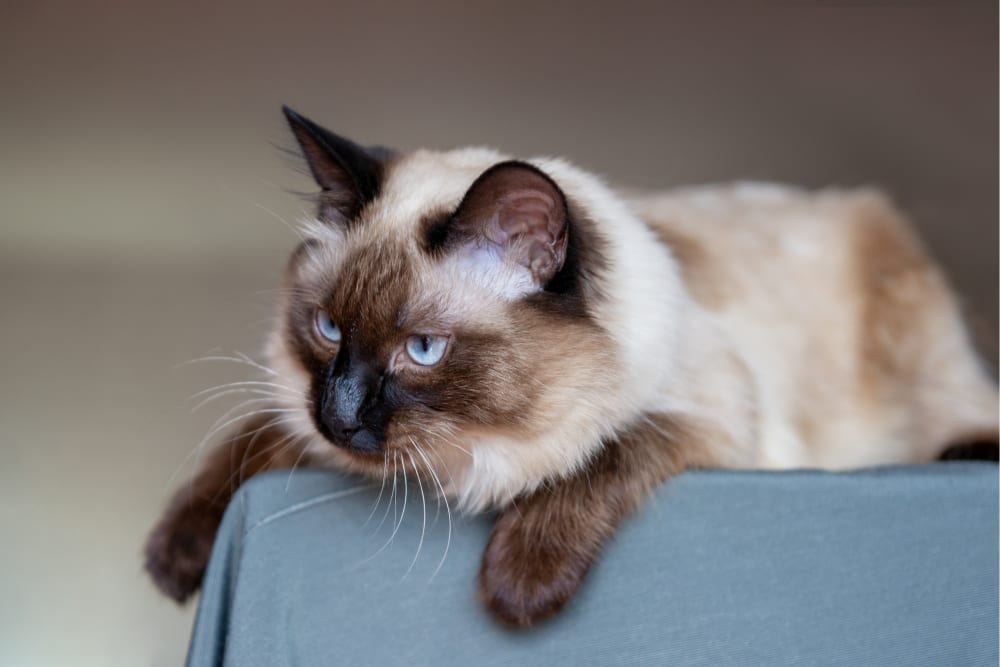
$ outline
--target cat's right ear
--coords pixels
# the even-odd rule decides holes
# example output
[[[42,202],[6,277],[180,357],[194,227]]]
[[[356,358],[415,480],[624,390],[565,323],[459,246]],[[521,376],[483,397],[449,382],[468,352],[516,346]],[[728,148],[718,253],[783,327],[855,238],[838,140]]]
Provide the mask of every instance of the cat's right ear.
[[[386,160],[391,156],[391,152],[382,148],[369,149],[361,146],[322,127],[284,105],[282,109],[311,172],[321,191],[319,198],[319,217],[325,221],[342,224],[353,220],[364,206],[375,198],[379,192]]]

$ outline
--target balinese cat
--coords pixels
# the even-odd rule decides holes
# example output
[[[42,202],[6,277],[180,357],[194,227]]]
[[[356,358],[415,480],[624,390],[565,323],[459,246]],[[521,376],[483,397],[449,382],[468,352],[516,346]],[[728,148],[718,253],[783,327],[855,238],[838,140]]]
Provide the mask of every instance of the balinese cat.
[[[556,612],[567,602],[618,525],[657,485],[687,468],[842,468],[935,460],[944,453],[997,455],[998,388],[974,355],[952,292],[905,220],[882,195],[868,190],[808,192],[771,185],[731,185],[627,196],[560,159],[515,160],[486,148],[402,154],[355,145],[286,108],[284,112],[320,190],[317,216],[302,227],[305,238],[288,262],[279,323],[267,347],[275,407],[245,421],[178,493],[148,540],[145,565],[162,591],[181,602],[198,588],[225,505],[239,482],[262,470],[299,464],[329,466],[380,479],[389,468],[440,481],[439,489],[469,511],[499,511],[479,572],[481,600],[504,622],[523,627]]]

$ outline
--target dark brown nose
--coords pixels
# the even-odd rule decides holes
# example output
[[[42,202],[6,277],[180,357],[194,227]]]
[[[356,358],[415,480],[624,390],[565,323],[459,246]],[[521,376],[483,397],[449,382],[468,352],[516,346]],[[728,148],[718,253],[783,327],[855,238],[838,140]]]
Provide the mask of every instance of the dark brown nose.
[[[377,438],[365,426],[364,416],[379,391],[380,375],[368,365],[363,363],[352,363],[348,360],[344,360],[330,374],[320,408],[318,418],[325,436],[335,444],[353,449],[375,452],[378,448]]]
[[[348,441],[356,433],[361,429],[361,424],[355,420],[345,420],[338,416],[334,415],[326,418],[326,426],[337,439]]]

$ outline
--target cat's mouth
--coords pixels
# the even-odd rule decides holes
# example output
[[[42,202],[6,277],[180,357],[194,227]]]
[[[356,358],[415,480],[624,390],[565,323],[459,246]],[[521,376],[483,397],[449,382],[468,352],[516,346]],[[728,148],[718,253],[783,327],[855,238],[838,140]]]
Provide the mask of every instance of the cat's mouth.
[[[364,457],[382,457],[384,453],[384,440],[373,429],[362,427],[347,429],[332,429],[321,420],[317,425],[325,439],[334,446]]]
[[[339,449],[348,453],[349,457],[360,463],[367,464],[378,464],[380,467],[387,456],[386,450],[367,450],[346,446],[342,447],[338,446]]]

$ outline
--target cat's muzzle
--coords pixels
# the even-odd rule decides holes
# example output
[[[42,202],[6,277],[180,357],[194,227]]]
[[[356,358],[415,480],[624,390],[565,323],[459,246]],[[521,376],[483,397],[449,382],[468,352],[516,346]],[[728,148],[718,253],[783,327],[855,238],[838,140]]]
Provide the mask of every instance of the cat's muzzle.
[[[329,374],[317,414],[317,423],[324,436],[334,444],[359,453],[373,454],[381,452],[382,440],[375,428],[365,419],[378,395],[381,383],[381,375],[365,365],[356,364],[351,367],[342,368]]]

